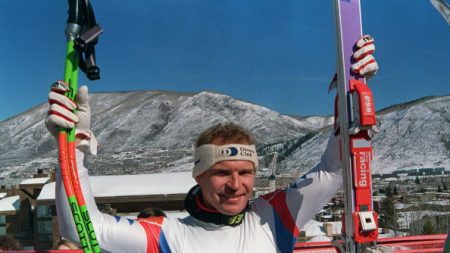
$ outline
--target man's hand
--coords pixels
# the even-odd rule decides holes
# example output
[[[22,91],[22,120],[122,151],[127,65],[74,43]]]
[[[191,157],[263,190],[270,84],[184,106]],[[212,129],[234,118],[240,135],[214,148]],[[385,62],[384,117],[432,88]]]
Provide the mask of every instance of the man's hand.
[[[90,153],[95,155],[97,152],[97,142],[93,133],[89,130],[90,124],[90,115],[91,113],[89,103],[87,86],[82,86],[78,91],[75,103],[63,94],[68,91],[68,87],[66,83],[62,81],[57,81],[52,86],[48,97],[49,97],[50,108],[45,121],[47,128],[52,135],[56,137],[58,134],[60,128],[71,128],[76,127],[76,131],[75,134],[78,142],[77,147],[85,151],[89,148]],[[73,113],[73,109],[77,109],[77,114]]]
[[[354,52],[353,57],[354,62],[352,65],[352,71],[368,79],[372,78],[376,73],[378,69],[378,65],[373,55],[375,48],[374,42],[373,38],[369,35],[365,35],[356,42],[355,47],[356,51]]]
[[[377,73],[378,69],[378,65],[373,55],[375,48],[374,42],[373,38],[369,35],[365,35],[359,39],[355,44],[355,48],[356,50],[352,56],[353,62],[351,69],[352,69],[352,72],[356,73],[365,78],[370,79]],[[330,83],[328,88],[328,92],[334,90],[337,86],[337,72]]]

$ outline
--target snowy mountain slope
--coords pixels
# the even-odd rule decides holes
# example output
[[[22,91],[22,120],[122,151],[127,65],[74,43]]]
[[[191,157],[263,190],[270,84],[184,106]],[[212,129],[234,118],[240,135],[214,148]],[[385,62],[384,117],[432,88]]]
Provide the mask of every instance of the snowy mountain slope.
[[[390,173],[398,169],[437,167],[445,167],[450,171],[450,96],[429,98],[390,107],[385,110],[381,110],[377,117],[380,131],[373,139],[373,152],[374,156],[372,165],[374,173]],[[304,171],[314,166],[320,160],[320,155],[324,152],[328,137],[331,133],[331,127],[324,129],[316,134],[311,140],[305,143],[283,162],[283,166],[289,171]]]
[[[303,127],[313,130],[319,130],[323,128],[331,125],[334,121],[334,117],[332,116],[325,117],[323,116],[304,116],[306,117],[293,116],[293,117],[301,122]]]
[[[190,148],[198,134],[206,128],[218,122],[229,121],[237,122],[250,129],[255,133],[257,140],[264,143],[303,135],[311,130],[301,128],[299,121],[287,116],[282,115],[266,108],[237,100],[227,96],[208,92],[202,92],[194,95],[143,92],[134,94],[125,94],[128,98],[115,105],[108,101],[115,97],[93,97],[93,111],[100,111],[93,116],[93,130],[97,135],[99,140],[108,144],[103,146],[107,150],[122,151],[140,148]],[[107,103],[111,109],[103,108]]]
[[[280,167],[287,172],[299,174],[313,167],[319,160],[331,132],[332,116],[290,117],[260,106],[234,99],[228,96],[210,92],[202,92],[193,94],[161,91],[138,91],[134,92],[91,94],[92,118],[92,129],[100,143],[98,157],[91,157],[90,168],[92,174],[100,175],[109,174],[132,174],[156,172],[164,170],[177,171],[189,170],[191,166],[192,145],[197,135],[212,124],[224,121],[235,121],[246,127],[255,134],[261,157],[275,151],[279,152]],[[378,116],[381,131],[374,137],[374,157],[373,170],[377,173],[387,173],[398,168],[450,166],[450,96],[445,97],[429,98],[394,106],[381,111]],[[48,105],[44,103],[16,116],[0,122],[0,178],[3,177],[3,183],[14,182],[35,172],[36,168],[47,168],[57,166],[56,143],[47,132],[43,123]]]
[[[98,157],[93,158],[91,169],[98,174],[135,173],[159,169],[166,164],[179,159],[191,152],[194,140],[201,131],[215,123],[226,121],[235,121],[250,129],[254,133],[258,143],[270,143],[302,136],[312,130],[302,126],[300,121],[260,106],[237,100],[227,96],[210,92],[203,92],[195,94],[155,91],[141,91],[137,92],[91,94],[92,120],[91,129],[96,135],[100,145]],[[47,132],[43,121],[48,105],[42,104],[19,115],[0,122],[0,176],[7,177],[12,169],[17,173],[34,173],[39,166],[52,167],[56,165],[56,148],[55,141]],[[110,159],[113,154],[115,159]]]
[[[380,113],[379,118],[381,122],[380,133],[376,135],[373,141],[376,152],[374,153],[375,169],[385,172],[389,172],[399,168],[418,167],[437,167],[450,164],[450,96],[427,99],[418,104],[400,106],[394,111],[387,113]]]

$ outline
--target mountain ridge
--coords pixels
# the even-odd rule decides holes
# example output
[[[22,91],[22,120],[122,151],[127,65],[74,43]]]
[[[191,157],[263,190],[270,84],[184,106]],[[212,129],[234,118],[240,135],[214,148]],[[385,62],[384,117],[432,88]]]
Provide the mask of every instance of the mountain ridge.
[[[100,144],[98,157],[91,157],[90,168],[91,173],[96,175],[119,174],[133,174],[164,171],[178,171],[189,170],[195,137],[204,129],[219,122],[232,121],[239,123],[254,133],[262,159],[273,151],[280,152],[279,164],[286,173],[300,174],[313,167],[318,161],[325,148],[326,142],[331,132],[332,116],[307,116],[298,118],[282,114],[268,108],[237,99],[218,93],[207,91],[192,93],[169,91],[129,91],[131,92],[92,93],[90,98],[92,110],[92,130],[96,135]],[[450,164],[449,158],[450,154],[450,96],[423,98],[387,107],[379,111],[380,131],[373,139],[374,151],[374,172],[387,172],[406,167],[433,165],[438,166]],[[49,105],[43,103],[15,116],[0,122],[0,178],[3,178],[3,183],[14,182],[34,173],[37,168],[48,168],[57,166],[56,143],[47,131],[43,122]],[[398,160],[402,155],[404,161]]]

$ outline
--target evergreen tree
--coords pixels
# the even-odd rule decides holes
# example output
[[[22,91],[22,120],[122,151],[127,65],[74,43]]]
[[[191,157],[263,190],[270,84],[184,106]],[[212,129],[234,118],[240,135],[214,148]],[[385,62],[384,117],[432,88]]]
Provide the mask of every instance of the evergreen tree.
[[[435,234],[435,227],[432,222],[430,218],[428,217],[426,217],[423,226],[422,230],[422,234],[426,235]]]
[[[393,194],[392,185],[389,185],[385,190],[386,194],[386,198],[382,201],[381,206],[379,224],[380,227],[385,228],[394,229],[394,230],[398,228],[397,215],[395,208],[395,204]]]
[[[415,180],[415,184],[420,184],[420,180],[418,176],[416,176]]]
[[[438,187],[437,192],[442,192],[441,186],[439,184]]]
[[[399,194],[398,189],[396,185],[394,185],[393,189],[393,193],[394,195],[398,195]]]
[[[385,189],[385,195],[388,197],[392,197],[393,195],[393,189],[392,184],[389,184]]]

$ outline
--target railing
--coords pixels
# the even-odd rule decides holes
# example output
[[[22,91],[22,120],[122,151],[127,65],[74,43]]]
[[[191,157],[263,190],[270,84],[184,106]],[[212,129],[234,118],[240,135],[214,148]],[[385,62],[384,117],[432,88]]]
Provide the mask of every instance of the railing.
[[[435,235],[430,235],[410,236],[390,238],[382,238],[378,239],[377,245],[393,249],[395,253],[443,253],[443,249],[447,234],[437,234]],[[337,253],[336,249],[332,246],[331,242],[305,242],[305,243],[296,243],[293,253],[300,253],[305,252],[312,253]],[[42,250],[40,251],[6,251],[12,253],[83,253],[83,250]]]
[[[445,241],[448,235],[444,234],[438,234],[434,235],[430,235],[410,236],[390,238],[379,238],[376,245],[383,247],[387,247],[393,249],[395,253],[443,253],[443,249]],[[338,251],[332,246],[331,242],[306,242],[304,243],[298,243],[296,244],[293,252],[296,253],[308,252],[309,253],[337,253]]]

